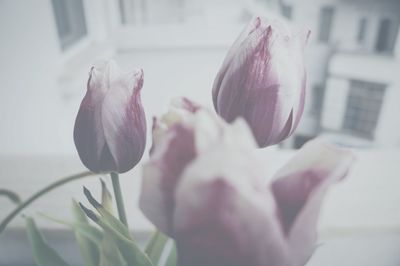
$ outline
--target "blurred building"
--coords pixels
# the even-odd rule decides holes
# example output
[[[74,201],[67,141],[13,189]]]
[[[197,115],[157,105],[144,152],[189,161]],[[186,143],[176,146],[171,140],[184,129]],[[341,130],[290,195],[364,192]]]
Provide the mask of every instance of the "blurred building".
[[[0,154],[36,154],[75,153],[71,135],[74,118],[81,99],[85,91],[84,86],[89,68],[97,59],[114,58],[125,68],[139,66],[145,68],[145,88],[143,92],[143,100],[149,117],[163,112],[172,97],[185,95],[211,107],[211,89],[213,80],[229,47],[245,23],[255,14],[265,15],[271,7],[280,8],[283,14],[305,28],[310,28],[312,32],[307,54],[309,79],[308,84],[308,96],[305,113],[296,135],[282,145],[288,147],[300,147],[306,140],[321,135],[341,144],[363,147],[391,147],[400,145],[400,106],[397,102],[400,97],[400,43],[398,35],[399,27],[400,2],[396,0],[273,0],[48,0],[26,1],[2,0],[0,4],[0,31],[2,38],[0,45],[0,85],[0,119],[2,126],[0,133]]]
[[[309,96],[303,122],[293,139],[291,144],[298,148],[306,140],[320,134],[332,141],[345,145],[364,147],[391,147],[400,145],[400,106],[397,101],[400,97],[400,39],[399,35],[400,11],[400,1],[392,0],[294,0],[281,2],[283,13],[297,23],[309,27],[312,32],[307,58],[309,65],[309,78],[308,82]]]

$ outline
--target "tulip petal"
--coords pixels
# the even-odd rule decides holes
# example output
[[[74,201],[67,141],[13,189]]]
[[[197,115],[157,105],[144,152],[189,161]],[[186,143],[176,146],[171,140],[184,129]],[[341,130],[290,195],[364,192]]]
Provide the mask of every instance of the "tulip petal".
[[[140,198],[140,207],[146,216],[162,231],[169,236],[173,235],[172,224],[172,217],[175,207],[174,194],[176,185],[179,181],[183,170],[193,159],[196,155],[194,136],[194,131],[180,124],[174,124],[164,136],[164,140],[158,144],[156,148],[153,152],[151,160],[144,166],[142,190]]]
[[[131,73],[124,74],[118,73],[110,77],[110,89],[105,96],[102,108],[102,120],[105,139],[111,153],[116,163],[116,167],[115,171],[122,173],[132,169],[140,160],[144,152],[146,139],[146,123],[144,111],[141,104],[140,91],[143,85],[143,71],[139,70],[133,74]]]
[[[113,161],[105,140],[101,116],[101,110],[103,101],[108,89],[108,65],[106,64],[97,67],[93,67],[91,70],[87,86],[87,92],[83,99],[75,121],[74,132],[74,141],[83,164],[92,171],[97,172],[102,172],[107,166],[114,165]]]
[[[253,31],[261,26],[261,18],[259,17],[254,17],[243,30],[233,44],[229,50],[217,75],[213,83],[212,96],[214,106],[218,113],[218,109],[217,100],[222,81],[227,71],[229,65],[233,59],[235,54],[242,43],[250,33],[254,32]]]
[[[229,265],[233,266],[238,265],[266,266],[287,265],[287,248],[276,215],[276,210],[271,192],[264,188],[258,165],[250,149],[244,158],[241,150],[217,147],[212,151],[205,153],[191,164],[186,169],[176,191],[176,209],[174,217],[175,235],[178,251],[178,261],[180,266],[187,265],[196,266],[205,265],[212,266]]]
[[[304,265],[309,258],[315,247],[317,222],[322,201],[330,184],[342,179],[347,173],[354,159],[353,155],[349,150],[341,149],[316,141],[311,141],[305,145],[295,157],[277,173],[276,180],[272,183],[271,187],[278,205],[282,228],[287,236],[291,247],[292,257],[292,265]]]

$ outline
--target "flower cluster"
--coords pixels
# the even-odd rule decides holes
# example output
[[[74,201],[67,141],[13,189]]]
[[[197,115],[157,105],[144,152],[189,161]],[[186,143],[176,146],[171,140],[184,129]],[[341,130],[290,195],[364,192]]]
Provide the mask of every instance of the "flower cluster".
[[[140,205],[144,213],[159,229],[176,240],[179,258],[179,265],[252,265],[257,266],[304,265],[314,251],[316,238],[316,224],[321,203],[327,188],[333,183],[341,179],[346,175],[353,160],[351,152],[322,143],[317,140],[309,142],[280,170],[272,178],[263,171],[265,163],[256,151],[256,144],[245,121],[239,118],[229,125],[204,109],[191,110],[182,105],[175,104],[171,111],[155,122],[154,135],[158,137],[151,158],[144,166],[143,183]]]
[[[143,166],[143,183],[140,198],[140,208],[147,217],[161,231],[175,240],[178,252],[178,264],[182,266],[226,266],[300,266],[305,264],[315,249],[317,220],[322,201],[329,186],[345,177],[354,159],[351,152],[314,140],[308,143],[272,177],[265,172],[265,165],[269,163],[269,158],[261,157],[258,149],[279,143],[290,136],[298,126],[304,107],[306,80],[303,51],[310,32],[293,31],[288,23],[277,19],[267,20],[257,17],[252,20],[230,49],[214,82],[212,96],[216,113],[186,98],[175,100],[168,113],[159,118],[153,118],[152,141],[149,160]],[[144,112],[140,100],[140,93],[143,83],[143,70],[123,74],[112,62],[91,69],[87,92],[82,102],[75,124],[74,139],[81,160],[91,171],[124,173],[134,167],[142,157],[146,141],[146,125]]]

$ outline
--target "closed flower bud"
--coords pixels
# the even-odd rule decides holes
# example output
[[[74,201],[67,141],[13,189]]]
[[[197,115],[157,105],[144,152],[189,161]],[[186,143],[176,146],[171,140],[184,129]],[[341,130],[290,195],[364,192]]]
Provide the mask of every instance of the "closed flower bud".
[[[214,82],[212,94],[214,106],[218,114],[228,122],[232,122],[238,117],[243,117],[251,128],[259,147],[264,147],[279,143],[291,135],[298,125],[304,109],[306,78],[303,51],[308,38],[309,32],[293,32],[287,23],[276,19],[272,20],[264,20],[258,17],[251,21],[235,42],[229,51]]]
[[[140,92],[143,85],[143,70],[123,73],[114,62],[110,61],[98,66],[93,67],[90,72],[90,76],[87,85],[87,92],[83,99],[78,113],[76,118],[74,132],[74,141],[80,157],[84,165],[93,172],[116,172],[121,173],[126,172],[134,167],[140,160],[144,152],[146,140],[146,123],[144,111],[141,103]]]

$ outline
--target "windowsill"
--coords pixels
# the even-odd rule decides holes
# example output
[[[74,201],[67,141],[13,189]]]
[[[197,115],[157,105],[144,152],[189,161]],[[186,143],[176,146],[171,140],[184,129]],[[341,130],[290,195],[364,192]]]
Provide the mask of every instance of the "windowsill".
[[[327,196],[322,209],[320,224],[320,244],[315,254],[307,266],[317,266],[356,265],[373,266],[378,265],[393,266],[398,265],[399,257],[397,248],[400,242],[400,230],[399,201],[400,197],[398,193],[399,181],[397,174],[399,170],[398,160],[399,150],[359,150],[354,168],[346,179],[334,186]],[[98,178],[86,178],[63,186],[41,198],[24,211],[24,214],[35,217],[39,228],[45,233],[46,239],[66,258],[75,265],[79,265],[79,257],[72,234],[65,230],[65,226],[60,225],[42,218],[36,212],[41,212],[60,219],[71,220],[69,210],[71,197],[86,204],[82,191],[83,185],[89,188],[96,196],[100,195],[100,184]],[[34,192],[61,176],[82,171],[83,167],[76,155],[72,156],[0,156],[0,176],[5,187],[18,192],[22,198],[26,198]],[[0,265],[29,265],[32,259],[24,228],[24,220],[19,216],[10,225],[0,242]],[[122,189],[127,205],[128,218],[136,235],[145,242],[145,235],[154,228],[139,211],[137,202],[140,189],[141,169],[140,165],[128,173],[122,175]],[[283,152],[279,151],[271,158],[269,167],[278,167],[293,155],[293,151]],[[1,205],[0,216],[3,217],[14,207],[11,203]],[[109,177],[103,177],[109,187],[110,183]],[[380,158],[379,164],[375,159]]]
[[[400,212],[398,188],[400,184],[398,174],[400,166],[398,162],[400,151],[395,149],[356,149],[355,153],[357,159],[352,170],[347,178],[340,183],[334,186],[327,196],[321,215],[320,226],[320,232],[330,235],[332,231],[348,232],[352,233],[357,231],[370,230],[374,232],[400,232]],[[21,198],[25,199],[36,191],[58,178],[74,173],[81,172],[84,168],[77,155],[63,156],[43,156],[5,156],[0,156],[0,175],[5,188],[17,192]],[[82,189],[83,184],[96,195],[100,195],[100,184],[98,178],[86,178],[66,185],[38,200],[24,212],[28,215],[35,215],[39,211],[61,219],[69,220],[71,217],[69,211],[70,199],[74,198],[80,201],[84,200]],[[151,230],[152,226],[143,215],[137,206],[141,180],[141,164],[121,177],[123,194],[128,205],[127,210],[128,220],[135,221],[135,229],[141,231]],[[260,151],[259,155],[269,162],[265,167],[267,173],[272,174],[294,155],[294,150],[276,150],[271,157],[271,152],[267,150]],[[4,202],[0,211],[0,217],[4,217],[15,207],[12,203]],[[44,228],[63,228],[63,226],[40,218],[40,225]],[[24,220],[18,217],[10,224],[10,228],[24,226]],[[109,187],[110,185],[108,176],[102,176]]]

